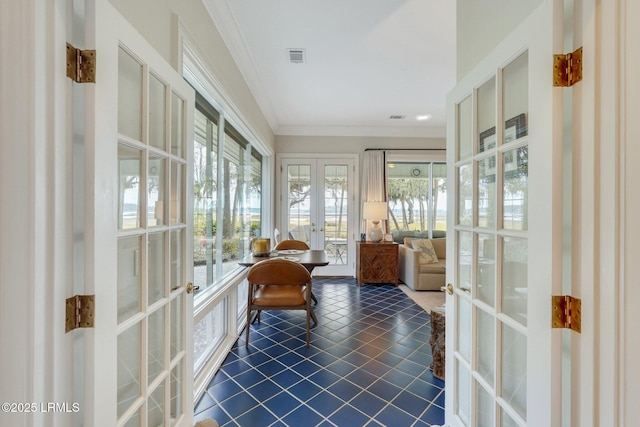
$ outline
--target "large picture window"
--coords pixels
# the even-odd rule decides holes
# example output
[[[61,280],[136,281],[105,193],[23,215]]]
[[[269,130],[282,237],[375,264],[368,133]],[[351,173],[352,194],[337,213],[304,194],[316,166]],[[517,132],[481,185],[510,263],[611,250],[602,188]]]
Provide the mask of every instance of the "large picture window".
[[[221,130],[219,114],[203,97],[198,96],[196,104],[194,150],[194,285],[199,286],[200,291],[221,282],[222,278],[238,267],[238,262],[248,251],[250,239],[260,233],[261,221],[262,173],[262,157],[240,133],[224,120]]]
[[[387,187],[389,210],[389,228],[390,232],[409,231],[423,232],[430,237],[445,237],[447,209],[446,188],[446,163],[426,162],[396,162],[389,160],[387,164]]]

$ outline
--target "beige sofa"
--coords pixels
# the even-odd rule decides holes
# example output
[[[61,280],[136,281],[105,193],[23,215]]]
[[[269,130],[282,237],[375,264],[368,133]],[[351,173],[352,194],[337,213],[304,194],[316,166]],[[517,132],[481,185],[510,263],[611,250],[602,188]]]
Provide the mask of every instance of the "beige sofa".
[[[419,253],[410,247],[411,238],[405,238],[404,244],[399,245],[399,277],[401,281],[414,290],[435,290],[440,291],[440,288],[445,285],[446,272],[445,268],[446,264],[446,238],[440,238],[431,240],[438,259],[437,263],[420,264],[419,259]]]

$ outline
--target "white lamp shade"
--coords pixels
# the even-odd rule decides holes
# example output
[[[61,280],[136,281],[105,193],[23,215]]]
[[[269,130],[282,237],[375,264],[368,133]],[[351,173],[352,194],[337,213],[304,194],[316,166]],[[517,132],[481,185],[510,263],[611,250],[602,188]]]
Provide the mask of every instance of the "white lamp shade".
[[[387,219],[387,202],[364,202],[363,209],[363,219],[382,220]]]

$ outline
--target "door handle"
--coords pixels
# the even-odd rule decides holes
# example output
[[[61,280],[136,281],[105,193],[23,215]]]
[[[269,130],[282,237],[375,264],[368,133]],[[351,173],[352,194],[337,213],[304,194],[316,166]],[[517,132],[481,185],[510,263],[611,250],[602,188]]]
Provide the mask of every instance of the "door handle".
[[[193,293],[199,290],[200,287],[198,286],[194,286],[191,281],[186,285],[186,292],[189,294]]]
[[[447,292],[448,295],[452,295],[454,293],[454,289],[453,285],[449,283],[446,287],[444,286],[439,289],[443,292]]]

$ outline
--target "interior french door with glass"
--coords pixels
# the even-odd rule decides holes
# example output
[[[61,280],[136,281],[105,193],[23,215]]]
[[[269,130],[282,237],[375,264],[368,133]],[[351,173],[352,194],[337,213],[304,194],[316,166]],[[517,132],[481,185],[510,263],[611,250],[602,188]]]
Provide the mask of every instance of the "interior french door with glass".
[[[293,239],[305,241],[313,249],[321,249],[326,251],[330,264],[325,267],[314,269],[314,275],[326,275],[349,276],[354,273],[355,239],[355,197],[354,190],[355,160],[351,158],[327,158],[307,159],[283,158],[281,164],[282,169],[281,180],[281,234],[283,239]]]
[[[550,1],[545,3],[457,85],[448,98],[448,182],[454,183],[449,201],[449,224],[453,225],[453,233],[448,233],[447,281],[450,285],[447,301],[446,420],[451,426],[557,426],[561,418],[561,348],[558,332],[552,332],[550,316],[551,297],[561,286],[562,256],[562,175],[561,166],[562,144],[555,130],[562,117],[552,80],[553,36],[557,34]]]
[[[88,250],[85,256],[87,281],[93,285],[95,296],[95,329],[87,345],[88,362],[85,367],[87,401],[85,425],[108,426],[128,426],[191,425],[193,416],[193,345],[192,340],[193,298],[188,285],[192,278],[192,230],[188,199],[192,193],[191,186],[194,92],[186,83],[115,10],[107,0],[87,1],[86,24],[90,40],[94,39],[97,56],[96,84],[88,87],[86,152],[87,180],[85,191]]]

